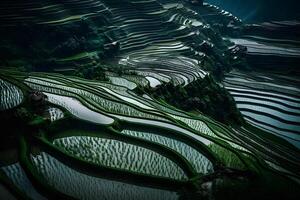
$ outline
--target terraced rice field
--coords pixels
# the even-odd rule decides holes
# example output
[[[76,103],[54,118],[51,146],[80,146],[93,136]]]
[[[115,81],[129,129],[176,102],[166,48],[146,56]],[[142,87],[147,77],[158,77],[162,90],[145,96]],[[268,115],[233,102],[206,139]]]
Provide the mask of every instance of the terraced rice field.
[[[131,90],[135,89],[137,86],[134,82],[128,81],[128,80],[124,78],[116,77],[108,76],[108,77],[112,84],[119,85],[119,86],[123,86]]]
[[[22,191],[29,197],[32,199],[36,200],[40,200],[47,199],[41,195],[34,187],[31,182],[28,178],[24,171],[19,163],[18,163],[11,165],[0,168],[3,170],[5,174],[15,185],[17,187]]]
[[[2,26],[6,27],[11,26],[15,26],[22,22],[42,24],[55,25],[63,25],[72,22],[80,20],[83,18],[92,18],[98,16],[102,13],[106,13],[107,9],[104,4],[98,1],[91,1],[87,0],[81,1],[70,1],[66,2],[69,10],[64,9],[64,4],[60,3],[55,3],[51,1],[34,1],[22,2],[22,1],[15,3],[8,1],[3,2],[3,4],[8,9],[4,9],[0,19]],[[7,16],[12,16],[8,19]]]
[[[4,80],[0,79],[0,111],[6,110],[15,107],[21,103],[23,99],[23,94],[21,90],[16,86]]]
[[[254,54],[263,55],[273,55],[282,56],[299,57],[300,55],[300,49],[298,48],[288,48],[285,46],[281,46],[281,48],[278,44],[277,46],[269,44],[263,41],[262,37],[261,40],[262,41],[258,41],[247,39],[235,39],[231,38],[230,41],[235,43],[236,44],[246,46],[248,49],[248,54],[251,54],[256,55]],[[280,42],[280,41],[281,40],[277,41]]]
[[[141,199],[177,199],[178,195],[174,192],[132,185],[130,184],[114,181],[104,179],[87,175],[79,172],[73,169],[58,161],[58,160],[46,153],[42,152],[42,153],[36,156],[32,156],[31,158],[38,171],[49,184],[61,192],[69,195],[75,198],[84,199],[93,199],[97,198],[106,199],[120,199],[124,198]]]
[[[106,72],[107,81],[96,81],[53,73],[24,73],[7,70],[0,73],[0,78],[4,74],[11,77],[10,82],[0,79],[0,111],[9,111],[19,105],[26,106],[28,97],[24,88],[42,92],[46,97],[42,107],[43,116],[29,125],[24,134],[18,134],[15,139],[19,162],[1,163],[0,179],[15,193],[30,199],[124,199],[186,199],[193,195],[211,194],[212,190],[217,187],[224,174],[242,179],[272,174],[294,184],[300,184],[300,163],[299,148],[300,112],[299,87],[291,82],[298,80],[279,75],[267,76],[258,72],[246,74],[236,71],[227,74],[224,84],[226,88],[232,95],[247,122],[245,127],[233,127],[222,124],[200,113],[188,113],[156,99],[150,94],[141,94],[140,86],[151,91],[167,83],[183,87],[210,74],[205,69],[205,61],[210,56],[203,52],[217,52],[224,47],[217,44],[226,41],[217,35],[212,26],[223,24],[225,29],[242,23],[239,19],[213,5],[196,6],[185,1],[179,2],[175,0],[129,0],[121,4],[116,0],[69,0],[62,2],[32,0],[21,2],[2,1],[5,8],[0,8],[0,28],[14,29],[23,23],[41,27],[48,26],[58,29],[87,22],[94,23],[98,29],[94,31],[103,34],[104,48],[108,48],[113,44],[119,44],[117,60],[119,66],[128,69],[129,74]],[[259,38],[265,42],[251,41],[249,36],[242,39],[231,39],[236,43],[248,46],[248,55],[299,57],[299,49],[290,49],[284,51],[282,46],[267,45],[266,39]],[[100,49],[98,45],[96,49],[67,56],[51,58],[65,66],[54,70],[69,69],[69,65],[80,67],[93,66]]]
[[[299,148],[300,142],[299,136],[300,124],[300,89],[294,81],[287,77],[275,76],[269,76],[257,73],[247,74],[243,74],[239,72],[231,72],[225,80],[225,86],[233,96],[237,104],[237,106],[244,116],[246,120],[255,125],[281,137],[289,141]],[[291,84],[286,84],[290,82]]]
[[[51,122],[52,121],[54,121],[64,118],[64,114],[60,109],[56,108],[49,108],[48,110]]]
[[[192,163],[197,172],[203,174],[211,173],[213,170],[213,166],[211,162],[204,156],[199,152],[190,146],[182,142],[175,140],[171,138],[165,137],[158,134],[149,133],[145,132],[141,132],[128,130],[123,130],[122,133],[128,135],[130,135],[136,137],[141,138],[161,144],[170,148],[176,151],[185,157],[188,161]]]
[[[299,39],[292,34],[287,33],[298,33],[299,22],[295,21],[289,21],[277,22],[276,21],[259,24],[250,25],[241,38],[230,39],[233,43],[247,47],[246,58],[253,68],[253,72],[231,71],[226,77],[224,81],[224,85],[234,98],[240,111],[248,122],[261,129],[265,130],[286,140],[298,148],[300,147],[300,140],[299,136],[300,124],[300,114],[299,116],[300,100],[299,76],[296,68],[300,62]]]
[[[201,49],[204,45],[213,43],[214,38],[207,38],[206,32],[212,31],[210,26],[206,21],[213,23],[222,15],[228,22],[240,23],[238,19],[214,6],[207,4],[203,7],[199,6],[194,7],[184,2],[180,3],[175,0],[126,1],[126,6],[121,6],[117,1],[101,0],[87,0],[81,1],[69,0],[63,3],[48,1],[33,0],[28,2],[24,2],[12,3],[6,0],[2,3],[5,8],[0,16],[1,26],[13,29],[22,23],[44,27],[52,26],[61,28],[90,21],[103,28],[105,37],[104,46],[105,47],[118,43],[120,47],[120,59],[119,63],[127,67],[136,68],[136,72],[147,78],[152,87],[159,85],[159,81],[171,81],[176,85],[186,85],[195,80],[203,77],[208,74],[200,67],[202,58],[206,56],[204,53],[196,49]],[[96,48],[90,50],[81,52],[65,57],[58,57],[52,58],[61,64],[61,68],[54,69],[57,71],[72,70],[72,64],[76,63],[79,66],[91,66],[99,50]],[[122,78],[111,77],[111,82],[115,84],[132,88],[136,87],[136,84]],[[90,40],[96,41],[97,37]],[[160,76],[161,78],[153,76]]]
[[[230,38],[228,39],[238,45],[242,45],[247,47],[247,51],[246,56],[249,63],[255,68],[268,69],[269,71],[276,70],[286,72],[291,70],[296,69],[300,62],[300,50],[299,45],[300,43],[298,35],[300,25],[298,21],[286,21],[278,22],[274,21],[260,24],[255,24],[251,25],[245,30],[244,34],[237,38]]]
[[[90,162],[115,168],[120,168],[126,170],[158,176],[165,177],[182,180],[186,179],[183,171],[174,163],[168,159],[154,152],[147,149],[115,140],[106,139],[102,138],[98,138],[78,136],[79,137],[71,137],[58,139],[54,140],[54,145],[55,145],[63,149],[68,153],[87,161]],[[133,161],[135,164],[131,165]]]
[[[159,81],[171,81],[175,85],[187,85],[195,80],[200,79],[206,76],[207,72],[201,69],[202,62],[201,60],[207,56],[199,49],[208,44],[213,47],[215,38],[211,38],[209,33],[213,31],[210,24],[218,23],[218,19],[223,18],[222,23],[226,23],[241,24],[240,20],[228,13],[215,6],[208,4],[204,4],[204,6],[194,6],[185,2],[179,2],[175,0],[156,0],[138,1],[128,0],[122,7],[118,1],[104,0],[82,0],[84,1],[69,0],[63,3],[59,2],[32,0],[33,1],[12,3],[8,1],[2,1],[2,15],[0,15],[0,26],[8,28],[12,30],[22,24],[27,24],[42,27],[49,27],[58,28],[69,27],[75,25],[79,26],[86,21],[91,22],[100,27],[104,31],[98,37],[99,38],[104,36],[104,47],[108,47],[112,44],[119,44],[120,48],[120,55],[119,63],[127,67],[134,68],[134,71],[147,79],[151,87],[155,87],[159,85]],[[65,57],[53,57],[62,66],[53,70],[60,72],[66,70],[73,70],[74,62],[78,66],[93,66],[100,48],[93,48],[86,51],[77,52],[73,55],[69,55]],[[136,83],[132,83],[124,77],[110,77],[112,83],[132,88],[136,87]],[[86,37],[94,42],[99,43],[96,37],[90,36],[93,38]]]
[[[271,144],[270,149],[264,145],[265,149],[256,147],[265,143],[257,139],[253,144],[253,139],[248,135],[236,136],[245,132],[238,132],[201,115],[195,116],[159,102],[146,95],[140,97],[126,87],[115,86],[111,83],[88,81],[60,75],[39,74],[23,81],[33,88],[37,88],[48,96],[47,101],[51,102],[52,106],[50,110],[52,122],[42,136],[35,137],[40,150],[33,150],[30,157],[25,156],[25,166],[28,166],[27,173],[32,174],[38,173],[45,180],[46,188],[55,191],[59,194],[87,199],[93,199],[100,196],[104,198],[132,196],[137,199],[143,196],[150,199],[155,194],[155,199],[178,199],[177,189],[196,176],[205,176],[213,173],[221,166],[243,171],[247,169],[258,170],[258,165],[268,170],[274,170],[280,173],[287,173],[287,177],[297,180],[299,175],[296,152],[291,149],[287,158],[281,147],[275,150]],[[100,103],[101,98],[109,100],[111,106],[119,104],[125,105],[124,109],[134,108],[144,115],[135,116],[131,113],[123,114],[117,111],[109,111]],[[12,181],[16,187],[25,192],[28,196],[37,195],[29,190]],[[24,150],[30,151],[30,142],[26,140]],[[145,183],[137,180],[148,180],[152,182],[151,187]],[[2,168],[10,175],[10,166]],[[147,118],[148,115],[158,116],[155,118]],[[170,187],[163,189],[164,182]],[[125,95],[119,98],[119,92]],[[41,181],[37,176],[34,181]],[[115,193],[110,192],[118,188]],[[84,173],[81,168],[87,169]],[[139,192],[133,195],[137,189]],[[34,81],[40,79],[44,81]],[[98,188],[97,192],[92,192]]]
[[[74,115],[79,118],[85,120],[90,121],[95,123],[104,124],[109,124],[113,123],[113,119],[110,118],[93,111],[87,108],[77,100],[73,98],[69,97],[62,96],[50,94],[51,93],[45,93],[47,96],[49,100],[49,102],[59,105],[65,108]]]

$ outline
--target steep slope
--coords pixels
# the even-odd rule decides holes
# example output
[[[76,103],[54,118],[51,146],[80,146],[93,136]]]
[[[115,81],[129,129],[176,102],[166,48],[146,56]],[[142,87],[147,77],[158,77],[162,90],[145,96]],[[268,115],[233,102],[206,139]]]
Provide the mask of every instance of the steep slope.
[[[244,56],[249,64],[251,70],[243,71],[232,71],[226,77],[224,82],[226,87],[233,96],[239,109],[245,117],[247,121],[254,125],[286,139],[299,148],[299,127],[300,123],[299,112],[300,105],[299,102],[300,98],[299,77],[300,52],[299,45],[299,34],[300,29],[298,21],[289,21],[275,22],[249,25],[244,26],[243,34],[238,38],[229,38],[237,45],[241,45],[246,46],[247,50]]]
[[[43,104],[35,104],[34,114],[43,117],[29,121],[26,135],[18,128],[11,128],[12,132],[22,145],[18,147],[20,163],[9,160],[5,161],[13,163],[1,166],[7,184],[12,184],[11,189],[25,194],[34,199],[57,196],[68,198],[92,199],[97,198],[124,198],[175,199],[188,197],[193,198],[219,198],[225,195],[227,199],[234,194],[238,200],[246,191],[250,198],[258,198],[263,193],[291,198],[298,193],[288,195],[285,187],[295,188],[293,180],[298,181],[299,174],[299,162],[298,151],[283,141],[277,141],[276,137],[268,139],[273,142],[266,146],[263,134],[252,143],[251,134],[234,130],[204,116],[187,113],[174,108],[167,104],[157,101],[146,95],[142,96],[135,94],[134,89],[130,89],[133,82],[129,81],[121,86],[108,82],[90,81],[82,79],[54,74],[35,73],[28,76],[26,74],[5,71],[18,80],[9,79],[13,84],[22,82],[34,90],[41,91],[47,96]],[[223,191],[228,180],[234,184],[232,192]],[[249,186],[255,183],[258,193],[254,194],[249,193]],[[241,186],[247,188],[238,192],[233,189]],[[109,188],[124,188],[113,193]],[[281,191],[273,192],[275,187],[281,187]],[[212,183],[212,188],[204,186]],[[19,183],[26,182],[26,187]],[[26,108],[26,104],[20,105]],[[235,182],[236,177],[240,180]]]
[[[209,26],[197,11],[201,12],[210,8],[204,9],[199,5],[191,4],[187,2],[169,1],[109,1],[89,0],[81,1],[69,0],[63,4],[55,1],[36,1],[18,1],[17,3],[9,1],[1,1],[3,13],[0,18],[1,26],[1,36],[6,41],[0,46],[4,53],[1,60],[2,65],[31,67],[36,70],[71,69],[82,66],[93,66],[107,56],[111,58],[119,53],[126,59],[129,55],[133,58],[141,56],[150,52],[154,56],[176,54],[199,60],[206,55],[200,50],[209,42],[214,44],[212,52],[222,48],[222,40]],[[187,5],[197,8],[192,10]],[[209,51],[207,56],[214,56]],[[193,59],[188,62],[195,62]]]
[[[0,33],[3,40],[0,45],[1,53],[0,86],[0,118],[4,130],[10,130],[0,142],[0,183],[19,199],[220,199],[298,199],[299,195],[299,102],[298,71],[299,53],[297,37],[284,38],[287,29],[297,33],[299,22],[275,22],[256,25],[244,25],[237,17],[215,6],[194,1],[162,0],[68,0],[63,2],[54,0],[45,1],[37,0],[11,2],[1,0]],[[239,109],[246,121],[240,119]],[[222,79],[225,73],[224,82],[216,82]]]

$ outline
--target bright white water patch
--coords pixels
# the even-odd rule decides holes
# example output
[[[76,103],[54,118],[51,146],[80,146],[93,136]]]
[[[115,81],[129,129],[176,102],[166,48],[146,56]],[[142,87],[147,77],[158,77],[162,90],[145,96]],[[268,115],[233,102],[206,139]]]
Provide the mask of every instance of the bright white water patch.
[[[248,99],[244,101],[247,102],[260,102],[261,104],[265,104],[267,103],[271,105],[276,107],[277,106],[280,108],[285,109],[288,111],[298,113],[300,113],[300,108],[300,103],[294,102],[289,101],[291,100],[285,99],[281,99],[281,98],[276,96],[272,97],[266,95],[252,94],[240,92],[236,92],[230,91],[230,95],[231,93],[235,99],[236,97],[241,96],[243,97]],[[297,108],[290,108],[285,106],[292,106]],[[275,101],[277,103],[275,103],[271,101]],[[285,105],[280,105],[283,104]],[[299,108],[299,109],[295,109],[298,108]],[[279,104],[280,103],[282,104]]]
[[[268,45],[251,40],[245,39],[236,39],[230,38],[229,40],[234,43],[246,46],[249,53],[253,53],[272,54],[286,55],[295,56],[300,56],[300,52],[299,50],[291,49],[280,47],[269,45]]]
[[[129,80],[134,82],[143,87],[145,87],[149,84],[148,82],[144,77],[136,75],[125,75],[121,76]]]
[[[253,125],[270,133],[278,136],[286,140],[295,146],[299,148],[300,140],[299,134],[300,126],[300,116],[299,118],[300,110],[300,100],[294,94],[299,93],[299,88],[295,85],[285,85],[285,81],[281,84],[281,78],[289,80],[292,77],[281,75],[268,75],[257,73],[244,74],[244,73],[237,71],[233,71],[225,78],[225,86],[231,94],[236,102],[238,108],[246,120]]]
[[[183,156],[191,163],[198,173],[207,174],[213,172],[213,166],[211,162],[206,157],[196,150],[190,146],[184,143],[177,140],[162,136],[161,135],[144,132],[128,130],[123,130],[122,133],[128,135],[148,140],[157,143],[161,144],[170,148],[176,151]]]
[[[147,13],[147,14],[152,15],[156,15],[161,14],[166,12],[168,11],[164,9],[162,10],[161,10],[154,12]]]
[[[168,4],[163,4],[163,8],[166,9],[178,8],[182,8],[183,6],[183,4],[179,3],[166,3]]]
[[[202,133],[213,137],[217,137],[207,125],[203,122],[202,121],[189,118],[180,117],[175,115],[169,115],[175,119],[179,120],[183,122],[193,129]]]
[[[161,85],[161,82],[155,78],[148,76],[144,77],[149,81],[151,87],[154,88],[159,85]]]
[[[267,87],[273,87],[277,89],[277,88],[285,90],[290,90],[291,92],[295,92],[300,93],[300,89],[296,87],[284,85],[278,84],[277,83],[275,84],[271,82],[261,81],[256,80],[252,80],[248,78],[240,78],[232,77],[234,78],[228,77],[230,78],[226,78],[226,81],[230,82],[228,83],[233,82],[233,83],[235,82],[239,83],[243,85],[243,84],[245,85],[254,83],[258,85],[263,85]],[[267,81],[272,81],[275,80],[269,77],[263,77],[263,78],[269,80]]]
[[[149,77],[149,76],[158,80],[161,82],[170,82],[170,77],[167,77],[161,74],[152,72],[151,71],[147,71],[145,70],[149,70],[144,68],[139,68],[139,70],[135,72],[138,74],[142,76]]]
[[[286,131],[279,130],[275,128],[253,121],[249,118],[246,117],[245,119],[250,123],[257,127],[258,127],[278,136],[284,139],[289,142],[296,147],[300,149],[300,145],[299,134]]]
[[[70,154],[90,162],[97,164],[115,168],[119,168],[140,173],[148,174],[156,176],[165,177],[175,179],[184,180],[187,178],[181,168],[178,167],[174,162],[167,158],[151,150],[138,146],[122,142],[115,140],[95,137],[83,136],[74,136],[54,140],[53,144],[63,149]]]
[[[273,92],[262,91],[255,89],[242,88],[230,86],[226,86],[226,89],[242,94],[249,92],[249,93],[253,93],[260,96],[268,97],[268,95],[270,95],[274,96],[278,98],[291,99],[289,100],[292,100],[287,103],[289,104],[293,103],[292,106],[299,107],[299,103],[297,103],[291,102],[293,101],[297,101],[299,102],[299,99],[295,97],[290,96],[277,93]]]
[[[291,112],[292,115],[296,115],[300,115],[300,104],[297,105],[299,105],[298,107],[299,109],[287,107],[287,106],[281,104],[279,104],[283,102],[284,103],[287,105],[291,105],[289,104],[283,100],[281,100],[277,103],[271,101],[267,101],[263,99],[264,100],[252,98],[250,97],[252,96],[248,97],[249,96],[244,97],[245,95],[241,97],[239,96],[234,96],[234,99],[238,104],[248,104],[255,103],[256,105],[265,106],[270,106],[274,107],[271,109],[275,109],[277,108],[281,110]],[[272,98],[274,99],[270,99],[274,101],[277,99]],[[296,121],[300,121],[300,116],[299,116],[299,120]],[[234,95],[234,93],[232,94]],[[265,98],[264,96],[263,98]]]
[[[195,19],[192,23],[192,26],[197,26],[195,27],[202,26],[203,26],[203,23],[196,20]]]
[[[257,114],[252,112],[246,111],[241,111],[242,113],[246,118],[249,117],[258,121],[257,123],[260,124],[259,122],[263,122],[267,124],[268,126],[268,124],[279,128],[283,128],[287,130],[287,131],[290,130],[299,132],[300,128],[300,125],[296,125],[290,124],[285,123],[271,117],[267,116],[263,114]]]
[[[124,78],[116,77],[108,76],[108,77],[112,84],[119,85],[119,86],[123,86],[131,90],[135,89],[137,87],[136,83],[129,81],[128,80]]]
[[[71,91],[85,98],[89,99],[90,103],[92,101],[99,105],[103,109],[106,111],[121,114],[137,117],[151,118],[155,119],[166,120],[163,118],[155,115],[147,114],[149,113],[139,111],[135,107],[107,99],[102,97],[101,94],[105,93],[107,96],[107,92],[104,92],[103,89],[111,91],[113,95],[114,94],[121,98],[121,100],[127,100],[134,104],[144,108],[152,109],[147,106],[140,102],[134,99],[133,95],[127,93],[127,89],[125,87],[121,87],[113,85],[100,83],[97,85],[90,85],[90,82],[84,82],[87,89],[96,90],[97,95],[82,89],[67,87],[63,88],[67,91]],[[70,93],[57,89],[48,89],[51,87],[41,86],[35,85],[30,83],[30,86],[37,89],[50,93],[60,94],[64,95],[68,95]],[[124,89],[125,91],[119,91],[120,88]],[[111,95],[110,98],[116,98]],[[146,79],[144,80],[148,83]],[[106,88],[110,87],[111,89]],[[81,81],[76,81],[79,82]],[[60,86],[55,86],[58,87]]]
[[[64,116],[64,114],[60,109],[51,107],[51,108],[48,109],[49,115],[50,115],[50,119],[52,122],[63,118]]]
[[[28,78],[24,80],[27,82],[28,82],[44,85],[51,86],[60,85],[64,85],[66,84],[59,81],[49,78],[39,77],[35,77],[31,76]]]
[[[144,119],[129,117],[118,115],[110,115],[119,119],[125,120],[129,122],[139,123],[141,124],[145,124],[145,126],[149,125],[156,126],[173,130],[178,132],[182,134],[190,137],[198,141],[204,143],[202,144],[208,145],[212,143],[211,141],[203,137],[192,132],[188,130],[172,124],[170,123],[163,122],[159,121]]]
[[[174,115],[169,115],[172,116],[174,118],[183,122],[193,129],[200,132],[200,133],[205,134],[211,136],[215,138],[221,139],[224,140],[221,138],[212,131],[205,123],[198,119],[199,120],[189,118],[181,117]],[[245,151],[249,151],[248,150],[241,146],[232,142],[230,142],[226,140],[225,142],[227,142],[231,146],[237,149]],[[220,132],[217,132],[221,135],[226,138],[228,138],[229,137]]]
[[[29,197],[34,200],[43,200],[47,198],[45,198],[39,194],[33,186],[30,181],[27,177],[24,171],[20,165],[21,164],[17,163],[12,165],[6,166],[1,168],[4,172],[10,179],[14,184],[15,185]]]
[[[148,106],[132,98],[127,97],[119,94],[107,88],[100,86],[98,87],[100,87],[110,94],[127,102],[135,105],[144,109],[151,110],[155,110],[155,109]]]
[[[142,97],[151,101],[153,101],[153,100],[149,95],[145,94],[143,94]]]
[[[298,123],[300,122],[300,117],[295,115],[289,114],[284,113],[276,110],[276,109],[266,107],[265,108],[263,104],[259,105],[255,105],[243,103],[239,103],[241,104],[237,104],[237,108],[238,108],[242,111],[240,112],[247,111],[259,111],[261,114],[262,115],[266,114],[278,117],[278,118],[286,120],[286,121]],[[300,124],[299,125],[300,127]]]
[[[8,82],[1,79],[0,80],[0,111],[6,110],[11,108],[15,107],[21,103],[24,97],[22,92],[19,88]]]
[[[179,198],[176,192],[174,192],[158,189],[151,188],[124,183],[86,175],[66,166],[54,158],[45,153],[41,153],[40,155],[31,157],[36,167],[39,172],[44,178],[46,182],[59,191],[76,198],[81,199],[89,200],[104,199],[113,199],[120,200],[124,199],[139,200],[171,200]]]
[[[68,110],[70,113],[79,118],[83,120],[89,121],[94,123],[107,125],[111,124],[115,121],[111,118],[96,112],[86,107],[79,101],[74,98],[70,97],[57,95],[55,94],[45,93],[48,97],[48,101],[50,102],[61,106]]]

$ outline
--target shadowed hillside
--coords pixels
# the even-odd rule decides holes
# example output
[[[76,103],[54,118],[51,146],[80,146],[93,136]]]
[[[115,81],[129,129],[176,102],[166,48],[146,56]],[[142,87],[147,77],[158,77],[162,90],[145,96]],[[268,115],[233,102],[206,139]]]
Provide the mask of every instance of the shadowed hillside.
[[[213,5],[197,0],[38,0],[11,1],[5,0],[0,2],[0,117],[1,123],[0,158],[0,199],[80,199],[187,200],[202,199],[206,200],[275,199],[299,200],[300,166],[300,111],[299,64],[300,59],[299,38],[300,23],[295,20],[247,24],[231,13]]]

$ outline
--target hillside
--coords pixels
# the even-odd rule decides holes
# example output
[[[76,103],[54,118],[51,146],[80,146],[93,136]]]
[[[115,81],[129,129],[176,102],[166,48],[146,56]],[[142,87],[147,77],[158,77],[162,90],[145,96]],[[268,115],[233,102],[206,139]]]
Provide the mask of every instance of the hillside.
[[[0,67],[0,117],[3,131],[0,146],[0,199],[212,199],[299,199],[300,143],[299,133],[300,123],[299,67],[300,60],[299,37],[300,23],[296,21],[280,21],[256,24],[246,24],[232,14],[217,7],[200,1],[153,0],[67,0],[63,2],[54,0],[1,1],[0,29],[1,41]]]

